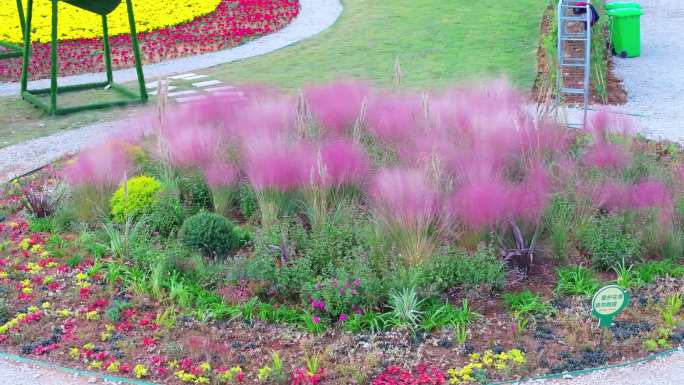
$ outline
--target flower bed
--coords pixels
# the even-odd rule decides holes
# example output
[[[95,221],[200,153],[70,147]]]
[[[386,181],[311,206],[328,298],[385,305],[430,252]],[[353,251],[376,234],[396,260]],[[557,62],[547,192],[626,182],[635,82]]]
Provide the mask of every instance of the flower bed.
[[[279,30],[297,16],[299,9],[297,0],[232,0],[200,1],[200,7],[191,0],[186,0],[187,4],[174,2],[166,7],[160,7],[158,2],[136,3],[136,15],[143,63],[152,63],[174,58],[211,52],[236,46],[250,39]],[[59,51],[60,75],[104,71],[101,37],[101,25],[97,16],[79,19],[79,25],[72,25],[65,21],[77,19],[61,16],[67,25],[60,25],[60,42]],[[123,5],[111,17],[110,29],[114,68],[125,68],[133,65],[134,61],[128,29]],[[50,69],[50,47],[46,33],[48,26],[38,23],[38,35],[32,35],[34,40],[30,71],[32,78],[48,78]],[[0,81],[18,81],[21,70],[21,59],[0,60]],[[9,19],[5,24],[12,30],[0,35],[0,39],[16,41],[19,36],[15,36],[18,31],[15,8],[7,6],[5,15],[0,14],[0,19]],[[66,9],[79,14],[84,13],[67,4],[60,4]]]
[[[684,269],[681,258],[684,190],[684,151],[675,144],[648,141],[630,134],[625,123],[601,114],[592,117],[590,131],[572,131],[529,116],[518,93],[501,84],[416,94],[406,91],[391,94],[356,81],[308,88],[299,99],[255,86],[237,94],[168,113],[160,127],[155,117],[148,120],[150,136],[125,135],[4,188],[0,198],[0,348],[57,361],[63,364],[172,384],[270,383],[275,384],[474,384],[599,366],[678,346],[684,341],[682,305]],[[589,302],[599,285],[616,283],[629,291],[633,302],[607,331],[598,330]]]

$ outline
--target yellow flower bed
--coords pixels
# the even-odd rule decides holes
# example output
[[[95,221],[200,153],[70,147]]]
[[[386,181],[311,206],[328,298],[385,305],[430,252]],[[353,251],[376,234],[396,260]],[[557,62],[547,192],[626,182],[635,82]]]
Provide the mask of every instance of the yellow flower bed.
[[[147,32],[184,23],[212,12],[217,8],[222,0],[133,0],[134,9],[138,32]],[[59,6],[59,17],[58,36],[60,40],[102,37],[101,17],[60,1]],[[16,5],[16,0],[0,0],[0,41],[20,43],[22,39]],[[34,0],[32,27],[32,41],[49,42],[51,38],[51,0]],[[108,23],[110,36],[129,33],[129,28],[125,2],[123,0],[118,8],[108,16]],[[27,1],[23,0],[25,7]]]

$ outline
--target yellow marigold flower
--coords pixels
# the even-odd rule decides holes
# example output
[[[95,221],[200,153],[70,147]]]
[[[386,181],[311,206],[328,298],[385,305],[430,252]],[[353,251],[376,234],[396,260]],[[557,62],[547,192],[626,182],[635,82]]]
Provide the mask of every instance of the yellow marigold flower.
[[[105,328],[107,332],[111,332],[115,330],[115,326],[111,324],[107,324],[106,326],[105,324]]]
[[[199,365],[199,366],[202,371],[206,373],[210,372],[212,368],[209,362],[204,362]]]
[[[4,279],[8,277],[8,273],[5,271],[0,271],[0,279]]]
[[[119,373],[119,369],[120,363],[117,361],[112,361],[106,369],[108,372],[113,373]]]
[[[112,334],[108,332],[103,332],[101,333],[100,334],[100,340],[103,342],[105,342],[109,340],[112,336]]]
[[[500,360],[505,361],[509,359],[509,355],[505,352],[503,352],[496,355],[496,359]]]
[[[526,362],[525,353],[518,349],[513,349],[508,352],[510,357],[513,362],[519,365],[521,365],[525,363]]]
[[[76,283],[76,285],[82,288],[88,288],[92,285],[89,282],[85,281],[80,281]]]
[[[57,312],[57,315],[62,318],[67,318],[71,316],[72,314],[72,312],[70,310],[66,309],[62,309]]]
[[[202,376],[198,377],[197,378],[194,382],[196,384],[209,384],[209,378]]]
[[[39,255],[41,256],[39,257],[44,258],[48,258],[50,255],[48,251],[45,251]]]
[[[30,287],[26,287],[22,288],[22,293],[27,294],[31,294],[33,291],[34,290]]]
[[[95,310],[85,313],[85,318],[90,321],[95,321],[100,319],[100,316],[96,310]]]
[[[507,365],[505,361],[498,361],[494,364],[494,368],[497,370],[503,370],[507,368]]]
[[[27,287],[32,285],[32,281],[28,279],[25,279],[21,281],[20,284],[22,287]]]
[[[30,240],[27,238],[26,238],[21,241],[20,241],[19,245],[20,249],[24,250],[28,250],[30,246]]]
[[[481,358],[481,354],[479,353],[471,353],[469,356],[470,360],[479,360]]]
[[[51,262],[49,262],[46,266],[50,268],[52,268],[58,266],[58,263],[53,261]]]
[[[84,346],[83,344],[83,348],[87,350],[93,350],[95,347],[96,346],[92,343],[86,343]]]
[[[34,313],[39,311],[39,308],[35,306],[31,306],[27,308],[27,309],[29,313]]]
[[[40,253],[44,250],[41,244],[36,244],[31,247],[31,252],[36,253]]]
[[[0,334],[6,334],[9,329],[9,328],[6,323],[5,325],[0,326]]]
[[[54,276],[48,275],[50,276],[45,276],[43,281],[44,281],[45,284],[49,284],[53,282],[54,282],[55,279]]]
[[[140,364],[136,364],[134,368],[134,373],[137,379],[138,378],[143,378],[147,376],[148,374],[148,369],[144,366]]]
[[[181,24],[215,11],[221,0],[174,0],[173,2],[145,0],[134,1],[136,21],[139,33],[152,31],[166,27]],[[100,16],[61,2],[58,4],[60,21],[59,40],[100,37],[102,33]],[[7,1],[0,8],[0,41],[7,41],[17,43],[22,43],[21,29],[17,25],[17,9]],[[50,17],[51,7],[37,7],[33,9],[32,38],[40,42],[45,43],[50,41]],[[125,4],[121,5],[108,16],[108,24],[110,36],[130,33]]]
[[[176,369],[180,366],[179,365],[177,360],[172,360],[168,362],[167,366],[171,369]]]
[[[81,281],[87,279],[87,275],[85,273],[79,272],[75,277],[75,278],[77,281]]]
[[[103,362],[101,361],[93,361],[88,365],[89,369],[101,369],[103,364]]]
[[[76,347],[72,347],[69,351],[69,357],[74,360],[78,360],[80,357],[80,350]]]

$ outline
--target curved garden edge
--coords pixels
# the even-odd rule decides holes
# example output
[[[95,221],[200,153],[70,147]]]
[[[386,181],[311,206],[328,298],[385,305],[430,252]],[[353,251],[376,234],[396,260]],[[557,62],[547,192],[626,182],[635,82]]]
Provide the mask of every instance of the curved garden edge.
[[[653,362],[658,359],[665,358],[677,353],[684,353],[684,345],[680,347],[652,354],[648,356],[641,358],[621,363],[594,368],[590,368],[574,371],[528,378],[524,379],[492,383],[488,385],[523,385],[529,382],[550,379],[557,379],[569,376],[573,378],[591,373],[613,369],[629,367],[635,365]],[[97,372],[64,367],[47,361],[33,359],[4,352],[0,352],[0,359],[3,359],[20,364],[27,364],[37,366],[43,368],[83,377],[96,378],[106,381],[110,381],[124,384],[137,385],[156,385],[156,384],[146,381],[108,375]]]
[[[239,46],[221,51],[205,54],[169,60],[164,62],[146,65],[144,69],[147,81],[177,73],[203,69],[222,64],[266,54],[286,47],[311,37],[332,27],[342,14],[343,8],[340,0],[300,0],[300,15],[283,29],[276,32]],[[104,73],[94,73],[62,77],[58,80],[60,85],[70,85],[95,81],[105,77]],[[114,71],[114,79],[119,82],[126,82],[136,80],[135,67]],[[0,96],[18,95],[20,88],[19,83],[0,83]],[[29,87],[35,88],[49,87],[49,78],[29,82]]]

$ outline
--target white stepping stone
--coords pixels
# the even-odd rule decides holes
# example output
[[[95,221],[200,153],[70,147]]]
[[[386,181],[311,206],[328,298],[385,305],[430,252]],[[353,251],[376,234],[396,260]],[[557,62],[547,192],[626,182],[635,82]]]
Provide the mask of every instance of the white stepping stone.
[[[184,79],[192,77],[197,76],[196,74],[192,73],[184,73],[186,74],[181,74],[168,77],[171,79]]]
[[[158,94],[158,90],[155,89],[154,91],[148,92],[148,95],[156,95]],[[167,86],[167,91],[172,91],[172,90],[177,88],[177,86]]]
[[[200,95],[196,95],[198,96],[193,96],[177,98],[175,100],[179,103],[186,103],[198,101],[206,99],[206,96]]]
[[[214,87],[210,88],[206,88],[205,91],[210,92],[218,92],[234,90],[235,88],[234,86],[226,85],[228,86]]]
[[[185,77],[180,80],[196,80],[201,79],[208,78],[208,75],[195,75],[193,76]]]
[[[199,92],[198,91],[192,90],[183,90],[185,91],[181,91],[173,92],[168,94],[169,97],[186,96],[191,95],[195,95]]]
[[[210,80],[206,81],[194,83],[191,85],[198,88],[201,88],[215,85],[220,84],[222,84],[222,82],[218,80]]]
[[[240,98],[244,97],[244,93],[241,91],[235,91],[231,92],[217,92],[212,94],[221,97],[233,97]]]

